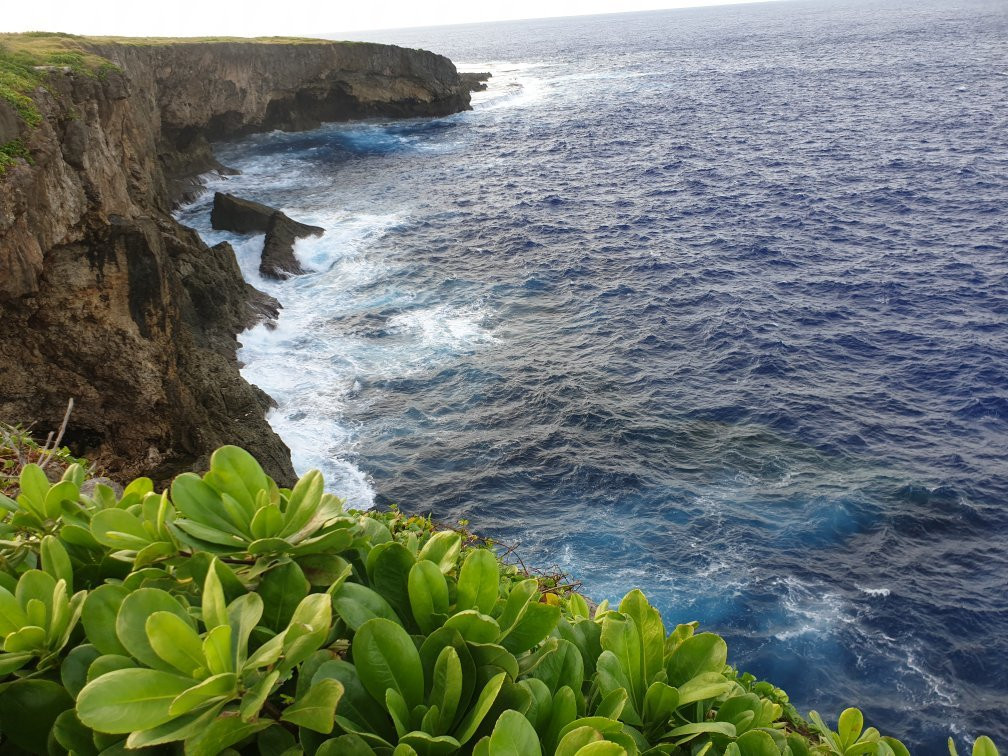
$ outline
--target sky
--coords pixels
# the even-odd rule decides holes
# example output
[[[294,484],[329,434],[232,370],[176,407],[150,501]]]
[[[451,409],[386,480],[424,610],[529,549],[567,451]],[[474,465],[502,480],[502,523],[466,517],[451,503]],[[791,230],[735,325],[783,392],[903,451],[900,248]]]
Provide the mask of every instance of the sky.
[[[57,31],[80,34],[138,36],[332,36],[352,31],[532,18],[609,13],[736,3],[741,0],[514,0],[507,2],[492,0],[455,0],[427,3],[410,0],[201,0],[176,0],[166,3],[143,0],[10,0],[0,15],[0,32]]]

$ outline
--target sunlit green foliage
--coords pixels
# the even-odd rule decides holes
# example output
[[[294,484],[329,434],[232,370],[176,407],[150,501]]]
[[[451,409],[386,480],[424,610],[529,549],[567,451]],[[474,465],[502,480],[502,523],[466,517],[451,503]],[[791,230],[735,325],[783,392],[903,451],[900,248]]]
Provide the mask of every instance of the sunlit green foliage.
[[[0,496],[0,751],[18,753],[98,755],[133,753],[393,756],[634,756],[638,754],[753,756],[843,755],[905,756],[905,746],[865,725],[856,708],[842,712],[835,732],[813,711],[810,725],[798,717],[783,691],[728,666],[725,640],[687,624],[668,629],[640,591],[630,591],[617,606],[592,607],[582,596],[544,583],[505,563],[480,540],[400,513],[353,513],[324,491],[320,473],[309,472],[290,490],[278,487],[245,451],[227,446],[214,453],[206,475],[184,474],[161,494],[143,477],[118,494],[104,485],[83,496],[85,471],[72,463],[55,483],[34,463],[23,467],[14,497]],[[992,742],[980,738],[973,756],[997,756]]]

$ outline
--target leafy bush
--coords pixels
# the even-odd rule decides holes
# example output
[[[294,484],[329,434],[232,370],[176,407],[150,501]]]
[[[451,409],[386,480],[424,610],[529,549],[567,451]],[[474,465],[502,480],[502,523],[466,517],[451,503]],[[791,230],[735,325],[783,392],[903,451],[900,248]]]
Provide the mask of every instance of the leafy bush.
[[[162,494],[144,477],[128,485],[120,497],[102,484],[83,495],[84,469],[73,463],[54,484],[36,464],[23,467],[16,500],[0,494],[0,736],[4,753],[103,755],[141,753],[307,755],[484,756],[616,756],[642,753],[740,756],[908,754],[901,742],[865,728],[860,711],[847,709],[833,732],[814,711],[809,725],[799,717],[782,691],[730,667],[724,640],[689,623],[667,631],[657,610],[635,589],[614,608],[605,603],[593,609],[578,593],[551,592],[477,542],[402,514],[346,512],[313,470],[289,490],[277,487],[249,454],[233,446],[216,451],[206,475],[183,474]],[[974,756],[995,756],[994,744],[982,737],[974,746]]]

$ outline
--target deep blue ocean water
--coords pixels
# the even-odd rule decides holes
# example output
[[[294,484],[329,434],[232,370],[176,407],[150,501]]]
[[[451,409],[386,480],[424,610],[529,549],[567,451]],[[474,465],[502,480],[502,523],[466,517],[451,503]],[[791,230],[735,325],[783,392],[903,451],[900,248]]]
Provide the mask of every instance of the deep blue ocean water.
[[[208,241],[231,240],[248,278],[286,306],[275,332],[261,327],[242,335],[244,374],[278,400],[270,421],[292,448],[297,468],[322,467],[334,490],[365,507],[379,495],[515,544],[527,563],[567,570],[598,600],[641,586],[671,624],[695,619],[728,638],[734,664],[783,686],[803,713],[814,707],[830,720],[853,703],[880,729],[901,736],[915,754],[943,754],[945,737],[988,733],[1008,747],[1008,105],[1008,4],[1002,1],[798,2],[374,33],[357,37],[436,49],[469,70],[493,70],[490,91],[476,95],[472,112],[436,120],[340,124],[301,134],[272,133],[218,146],[219,157],[244,175],[210,182],[328,228],[324,238],[299,242],[297,253],[316,273],[282,283],[263,282],[255,271],[262,239],[210,231],[208,195],[181,213]]]

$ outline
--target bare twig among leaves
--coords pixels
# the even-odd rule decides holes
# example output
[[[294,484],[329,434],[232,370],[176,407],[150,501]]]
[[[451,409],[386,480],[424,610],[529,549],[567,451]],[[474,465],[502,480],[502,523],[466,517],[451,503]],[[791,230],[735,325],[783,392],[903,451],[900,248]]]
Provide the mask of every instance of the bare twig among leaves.
[[[48,434],[46,441],[42,448],[42,453],[37,464],[44,470],[54,457],[56,452],[59,448],[69,420],[74,404],[74,399],[70,397],[60,428],[54,440],[52,432]]]

